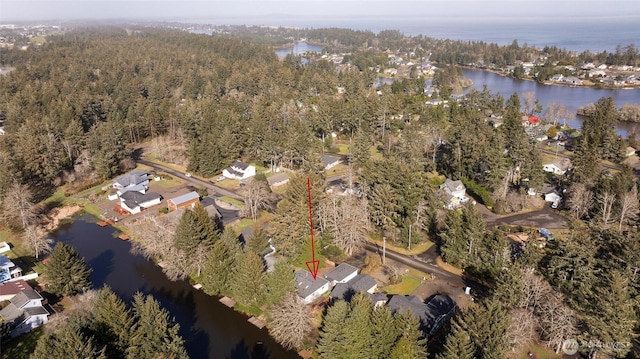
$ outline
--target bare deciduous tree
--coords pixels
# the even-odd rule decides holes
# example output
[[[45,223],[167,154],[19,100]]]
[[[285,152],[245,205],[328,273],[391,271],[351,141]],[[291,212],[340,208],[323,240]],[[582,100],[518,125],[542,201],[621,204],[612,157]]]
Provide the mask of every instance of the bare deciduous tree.
[[[566,127],[566,121],[575,117],[574,112],[570,111],[563,105],[555,102],[548,103],[544,115],[545,119],[550,122],[555,126],[557,125],[559,120],[564,120],[564,124]]]
[[[536,95],[535,91],[529,91],[522,94],[522,110],[525,114],[530,115],[536,112],[540,112],[540,106],[537,99],[536,100]]]
[[[622,231],[622,225],[627,221],[631,221],[637,219],[638,213],[640,209],[640,204],[638,200],[638,194],[637,187],[635,184],[630,191],[622,195],[620,199],[619,222],[619,230]]]
[[[274,306],[269,310],[270,322],[269,331],[274,338],[286,348],[291,349],[300,349],[307,335],[312,328],[311,322],[312,314],[311,308],[304,304],[296,293],[290,292],[285,295],[280,303]]]
[[[569,197],[567,201],[568,206],[570,210],[574,217],[579,219],[586,217],[594,204],[593,193],[585,184],[581,183],[574,183],[571,187],[569,191]]]
[[[269,209],[271,206],[269,199],[269,190],[265,182],[253,179],[249,181],[245,187],[245,194],[244,198],[245,206],[243,210],[245,216],[250,216],[254,222],[256,221],[260,210],[263,209]]]
[[[330,233],[333,238],[333,243],[349,255],[351,255],[362,247],[366,239],[369,227],[369,221],[368,204],[366,199],[348,195],[346,196],[340,196],[334,195],[321,202],[319,209],[320,227]]]
[[[578,333],[577,329],[575,316],[572,310],[565,305],[562,301],[559,294],[548,295],[542,304],[538,316],[540,319],[540,332],[543,338],[548,343],[549,347],[554,348],[557,354],[560,351],[563,341],[574,336]]]
[[[509,327],[507,331],[508,340],[513,348],[520,345],[525,345],[534,341],[537,336],[536,329],[538,324],[538,320],[531,310],[523,308],[518,308],[510,310],[509,314],[511,318]]]
[[[1,206],[3,218],[9,221],[17,221],[22,228],[26,228],[31,225],[33,225],[36,218],[36,207],[31,200],[33,195],[29,188],[25,185],[14,183],[7,191],[2,201],[2,206]]]
[[[27,246],[34,254],[36,259],[39,259],[39,256],[48,252],[52,249],[51,245],[53,242],[53,240],[45,234],[40,232],[36,226],[31,225],[26,227],[22,237],[24,241]]]
[[[597,201],[601,204],[600,210],[603,226],[608,227],[611,223],[613,219],[613,206],[616,200],[615,194],[605,191],[597,197]]]

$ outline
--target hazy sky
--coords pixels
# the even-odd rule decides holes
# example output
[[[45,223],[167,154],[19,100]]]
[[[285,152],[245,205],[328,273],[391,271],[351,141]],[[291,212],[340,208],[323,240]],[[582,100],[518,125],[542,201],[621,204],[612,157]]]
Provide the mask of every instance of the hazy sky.
[[[133,1],[115,0],[0,0],[0,24],[17,21],[51,20],[141,19],[158,20],[208,20],[212,23],[281,25],[288,21],[325,20],[348,27],[350,19],[403,18],[425,18],[438,20],[469,18],[491,21],[498,19],[523,19],[604,18],[640,18],[640,0],[590,0],[575,1],[504,0],[500,1],[486,0],[449,1],[445,0],[398,1],[386,0],[266,0],[234,1],[226,0],[190,1],[137,0]]]

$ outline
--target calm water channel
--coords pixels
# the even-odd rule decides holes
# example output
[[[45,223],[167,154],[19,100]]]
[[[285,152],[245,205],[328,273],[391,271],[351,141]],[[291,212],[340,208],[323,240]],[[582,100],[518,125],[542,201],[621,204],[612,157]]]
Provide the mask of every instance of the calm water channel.
[[[70,244],[75,248],[93,270],[91,280],[96,289],[107,283],[119,296],[129,301],[137,291],[153,295],[180,325],[180,333],[185,340],[188,353],[191,359],[209,358],[232,359],[252,359],[250,353],[256,344],[262,342],[268,353],[268,358],[277,359],[300,359],[297,353],[285,350],[268,335],[266,328],[261,330],[247,322],[247,318],[220,303],[216,297],[209,296],[200,290],[196,290],[185,281],[174,282],[167,279],[158,266],[140,256],[130,254],[131,244],[113,237],[113,227],[98,227],[92,217],[84,215],[76,218],[73,223],[62,228],[55,233],[55,240]]]

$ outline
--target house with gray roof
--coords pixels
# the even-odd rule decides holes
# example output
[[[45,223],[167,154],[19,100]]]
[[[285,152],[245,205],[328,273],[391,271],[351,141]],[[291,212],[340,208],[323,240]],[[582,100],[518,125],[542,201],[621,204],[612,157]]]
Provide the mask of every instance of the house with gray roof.
[[[37,291],[30,289],[28,290],[23,290],[10,299],[10,303],[0,311],[0,316],[5,322],[9,323],[11,337],[16,337],[21,334],[28,332],[47,322],[49,313],[42,305],[43,299]]]
[[[267,181],[270,187],[273,188],[281,186],[287,184],[289,181],[289,177],[287,173],[282,172],[267,178]]]
[[[440,294],[435,295],[426,303],[415,296],[405,295],[394,295],[387,304],[392,313],[399,312],[405,314],[410,311],[414,317],[420,321],[420,326],[426,337],[432,337],[454,313],[456,309],[456,303],[448,295]]]
[[[330,296],[332,301],[341,300],[350,301],[354,295],[360,292],[371,294],[373,294],[377,287],[377,283],[374,278],[366,274],[361,275],[357,275],[346,283],[340,283],[336,284],[332,291]],[[386,295],[385,297],[385,303],[386,301]]]
[[[318,276],[314,279],[310,272],[306,270],[298,270],[294,275],[298,295],[302,298],[304,303],[307,304],[312,302],[328,291],[330,287],[330,282],[320,276]]]
[[[141,185],[147,185],[150,181],[150,177],[149,179],[148,173],[138,170],[134,170],[116,179],[113,184],[113,188],[118,189],[130,188],[134,186]]]
[[[358,269],[355,267],[347,263],[342,263],[325,274],[325,278],[330,281],[332,286],[333,286],[339,283],[345,283],[356,277],[358,274]]]
[[[338,157],[333,156],[329,155],[323,155],[322,158],[323,163],[325,171],[326,170],[328,170],[336,166],[340,163],[340,158]]]
[[[445,208],[449,209],[453,209],[458,207],[467,202],[470,198],[466,196],[466,188],[463,183],[459,180],[454,181],[447,178],[443,184],[439,188],[442,196],[445,202]]]

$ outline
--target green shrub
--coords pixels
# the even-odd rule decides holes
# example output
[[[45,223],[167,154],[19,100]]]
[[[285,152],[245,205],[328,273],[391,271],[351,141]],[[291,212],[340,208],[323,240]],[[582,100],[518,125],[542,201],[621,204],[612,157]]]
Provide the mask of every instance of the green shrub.
[[[465,186],[470,195],[483,204],[489,208],[493,206],[493,202],[491,196],[491,194],[488,189],[473,180],[464,178],[461,180]]]

